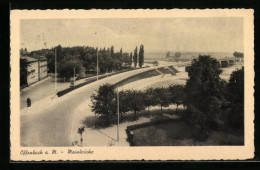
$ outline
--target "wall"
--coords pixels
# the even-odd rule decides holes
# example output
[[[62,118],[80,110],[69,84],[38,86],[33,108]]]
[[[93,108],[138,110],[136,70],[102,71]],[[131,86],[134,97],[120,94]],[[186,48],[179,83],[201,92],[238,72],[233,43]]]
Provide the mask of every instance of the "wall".
[[[37,81],[38,81],[38,62],[37,61],[29,63],[28,67],[27,68],[27,81],[28,85],[29,85]]]
[[[45,60],[41,61],[39,61],[39,80],[43,79],[43,78],[47,77],[47,61]]]

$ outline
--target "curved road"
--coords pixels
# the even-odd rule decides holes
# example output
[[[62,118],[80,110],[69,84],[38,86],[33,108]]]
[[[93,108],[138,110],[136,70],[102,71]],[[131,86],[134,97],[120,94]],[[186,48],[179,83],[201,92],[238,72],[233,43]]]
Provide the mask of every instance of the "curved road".
[[[90,95],[102,85],[108,83],[112,84],[120,81],[130,76],[149,70],[155,69],[157,67],[150,67],[131,71],[122,73],[106,78],[97,81],[75,90],[61,97],[46,101],[46,102],[39,103],[28,109],[23,111],[25,113],[21,113],[20,126],[20,140],[21,146],[71,146],[71,131],[73,123],[75,109],[86,100],[90,98]],[[158,67],[163,67],[167,65],[157,66]]]

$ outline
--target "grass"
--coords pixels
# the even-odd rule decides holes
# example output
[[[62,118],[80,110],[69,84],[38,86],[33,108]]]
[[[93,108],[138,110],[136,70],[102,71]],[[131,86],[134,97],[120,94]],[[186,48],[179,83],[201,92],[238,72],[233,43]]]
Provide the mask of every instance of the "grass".
[[[134,112],[128,112],[123,114],[121,118],[120,116],[120,123],[128,122],[132,122],[137,120],[142,117],[151,117],[151,121],[155,121],[160,119],[168,119],[168,118],[161,115],[160,113],[160,109],[156,109],[151,111],[146,110],[138,112],[137,113],[137,119],[135,119],[135,117]],[[113,115],[110,120],[110,124],[108,125],[106,124],[106,120],[104,117],[100,116],[91,116],[86,117],[82,122],[86,127],[96,129],[101,129],[105,128],[110,127],[117,124],[117,115]],[[163,113],[165,114],[176,115],[176,113],[175,109],[163,109]],[[179,115],[181,114],[181,110],[180,109],[178,113]]]
[[[231,129],[224,130],[218,131],[214,131],[210,133],[208,138],[203,141],[196,140],[196,137],[201,134],[198,130],[193,127],[183,120],[177,120],[175,121],[157,125],[153,125],[146,127],[134,130],[133,131],[134,134],[132,139],[135,146],[208,146],[231,145],[244,145],[244,138],[242,133],[238,134],[235,130]]]

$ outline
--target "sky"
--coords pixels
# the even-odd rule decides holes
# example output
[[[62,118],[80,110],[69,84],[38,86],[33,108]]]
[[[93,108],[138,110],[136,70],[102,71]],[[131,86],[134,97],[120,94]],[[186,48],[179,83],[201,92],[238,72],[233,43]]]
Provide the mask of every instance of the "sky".
[[[60,44],[62,47],[81,46],[89,46],[101,48],[105,47],[107,48],[113,45],[116,52],[123,48],[123,51],[129,52],[134,51],[134,48],[143,44],[145,51],[176,51],[199,52],[226,52],[243,51],[243,18],[235,18],[231,17],[215,18],[211,17],[209,18],[132,18],[112,19],[114,18],[100,19],[39,19],[21,20],[20,27],[20,41],[21,48],[27,48],[28,51],[38,50],[44,48],[51,48]]]

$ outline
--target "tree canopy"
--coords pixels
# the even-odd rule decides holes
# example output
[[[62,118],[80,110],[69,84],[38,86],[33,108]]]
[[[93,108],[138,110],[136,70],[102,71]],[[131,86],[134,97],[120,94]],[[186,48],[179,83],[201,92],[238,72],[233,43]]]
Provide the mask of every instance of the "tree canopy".
[[[143,66],[144,62],[144,46],[142,45],[140,45],[139,56],[139,67],[141,68]]]
[[[134,61],[134,65],[135,69],[137,65],[137,58],[138,56],[137,49],[138,51],[137,46],[134,51],[133,59]]]
[[[91,109],[96,114],[100,115],[106,118],[106,122],[108,126],[109,122],[109,121],[112,115],[115,114],[116,114],[116,99],[115,90],[114,86],[113,86],[109,84],[105,84],[105,85],[99,87],[97,94],[92,94],[91,97],[92,104]]]
[[[192,64],[188,70],[188,74],[189,78],[186,85],[185,90],[187,96],[185,100],[186,107],[192,112],[189,114],[193,114],[190,118],[195,122],[200,122],[199,126],[202,128],[208,127],[212,128],[216,126],[220,125],[220,113],[221,105],[224,101],[225,82],[218,77],[221,73],[220,66],[217,60],[208,56],[199,56],[199,58],[193,60]],[[197,116],[195,121],[194,114]]]

